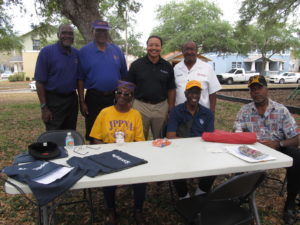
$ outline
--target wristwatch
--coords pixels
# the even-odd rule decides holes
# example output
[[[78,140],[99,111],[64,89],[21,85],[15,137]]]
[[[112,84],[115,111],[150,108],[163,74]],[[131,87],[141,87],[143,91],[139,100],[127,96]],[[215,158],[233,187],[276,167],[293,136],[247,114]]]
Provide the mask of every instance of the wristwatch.
[[[46,103],[42,103],[44,104],[40,104],[40,107],[42,110],[45,106],[46,108]]]
[[[280,141],[279,143],[280,147],[284,147],[283,141]]]

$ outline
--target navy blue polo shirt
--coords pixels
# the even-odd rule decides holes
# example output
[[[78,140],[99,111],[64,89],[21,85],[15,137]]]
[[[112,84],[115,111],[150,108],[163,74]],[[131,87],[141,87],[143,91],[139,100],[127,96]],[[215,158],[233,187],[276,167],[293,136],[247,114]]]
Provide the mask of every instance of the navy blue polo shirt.
[[[105,51],[100,51],[96,46],[95,42],[91,42],[79,50],[79,54],[81,71],[79,79],[84,81],[85,87],[87,89],[96,89],[99,91],[111,91],[117,89],[117,81],[123,79],[127,76],[127,68],[126,61],[124,55],[121,50],[118,46],[114,44],[108,43]]]
[[[45,86],[46,90],[64,94],[73,92],[77,86],[77,81],[79,73],[79,63],[78,50],[74,48],[71,48],[71,54],[66,53],[60,44],[56,42],[56,44],[45,46],[40,52],[37,61],[35,71],[35,80],[42,82]]]
[[[154,102],[160,102],[166,100],[168,96],[168,90],[176,88],[174,76],[174,72],[173,68],[170,63],[165,60],[160,58],[158,62],[154,64],[154,63],[149,60],[148,56],[140,58],[133,62],[130,67],[128,74],[128,80],[136,84],[135,94],[135,98],[145,102],[149,101]]]
[[[214,115],[211,110],[199,104],[199,109],[195,116],[191,129],[190,137],[195,137],[202,136],[203,131],[204,132],[213,132],[214,130]],[[167,131],[168,132],[176,132],[180,124],[184,122],[187,122],[193,119],[193,115],[188,111],[185,105],[185,103],[182,103],[173,108],[170,114],[168,122]]]

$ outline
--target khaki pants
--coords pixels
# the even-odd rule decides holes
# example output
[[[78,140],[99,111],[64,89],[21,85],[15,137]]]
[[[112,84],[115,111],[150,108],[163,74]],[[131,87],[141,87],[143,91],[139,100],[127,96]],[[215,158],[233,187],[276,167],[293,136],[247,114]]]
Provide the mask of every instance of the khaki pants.
[[[161,102],[157,104],[151,104],[140,101],[136,99],[135,99],[133,103],[133,108],[134,108],[140,112],[142,116],[144,133],[146,141],[148,138],[149,130],[151,127],[151,131],[153,135],[153,139],[159,138],[160,137],[160,133],[162,129],[165,124],[168,112],[168,104],[167,100]]]

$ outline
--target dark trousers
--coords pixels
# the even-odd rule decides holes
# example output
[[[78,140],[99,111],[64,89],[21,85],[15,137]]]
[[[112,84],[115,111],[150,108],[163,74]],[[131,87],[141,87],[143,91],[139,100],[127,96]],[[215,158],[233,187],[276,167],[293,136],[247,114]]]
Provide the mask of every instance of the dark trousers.
[[[207,176],[209,177],[204,177],[198,178],[198,185],[200,189],[206,192],[208,192],[210,191],[215,179],[216,179],[216,176]],[[187,181],[186,179],[183,179],[179,180],[174,180],[173,183],[175,187],[176,191],[178,195],[178,197],[182,197],[186,196],[188,192]]]
[[[285,154],[293,158],[293,163],[292,167],[288,167],[287,170],[287,198],[285,206],[285,208],[290,208],[294,207],[296,197],[300,190],[300,149],[296,147],[288,147],[284,148],[281,148],[280,151]]]
[[[76,91],[73,92],[68,94],[62,94],[46,91],[46,98],[47,106],[52,113],[53,117],[53,119],[46,123],[45,122],[46,130],[62,130],[69,129],[76,130],[78,111],[78,97]]]
[[[112,91],[104,93],[105,92],[97,92],[99,91],[89,89],[86,93],[85,99],[85,103],[87,104],[89,114],[88,115],[85,120],[86,130],[86,139],[88,140],[92,140],[92,139],[89,135],[93,126],[94,123],[98,115],[103,108],[113,105],[114,101],[114,95]]]
[[[138,210],[142,210],[144,201],[145,201],[146,189],[146,183],[142,183],[140,184],[134,184],[132,185],[134,197],[134,208]],[[105,202],[107,208],[111,209],[115,209],[116,208],[115,199],[115,193],[117,186],[111,186],[109,187],[103,187],[104,198]]]

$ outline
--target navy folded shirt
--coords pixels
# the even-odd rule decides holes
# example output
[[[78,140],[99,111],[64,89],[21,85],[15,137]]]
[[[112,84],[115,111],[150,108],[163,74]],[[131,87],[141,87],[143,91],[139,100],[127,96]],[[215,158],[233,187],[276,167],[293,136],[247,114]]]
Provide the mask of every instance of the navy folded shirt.
[[[127,153],[123,152],[119,150],[113,150],[111,151],[95,155],[88,156],[83,158],[77,157],[73,157],[66,161],[70,166],[77,167],[87,171],[86,175],[92,177],[93,177],[101,173],[110,173],[125,169],[136,166],[142,164],[147,163],[147,161],[143,159],[133,156]]]
[[[74,168],[67,174],[63,177],[49,184],[43,184],[33,181],[33,179],[39,178],[60,168],[64,166],[51,162],[39,160],[26,164],[9,166],[4,168],[2,171],[12,178],[23,183],[26,183],[30,188],[33,194],[37,200],[38,205],[41,206],[45,205],[52,200],[65,192],[71,188],[81,177],[85,175],[86,171],[79,168]]]

